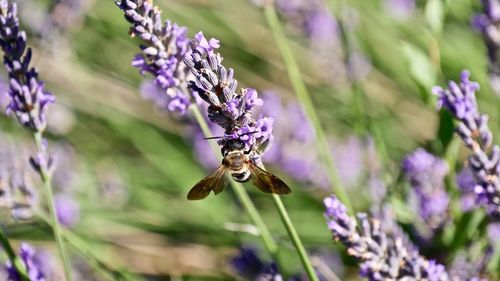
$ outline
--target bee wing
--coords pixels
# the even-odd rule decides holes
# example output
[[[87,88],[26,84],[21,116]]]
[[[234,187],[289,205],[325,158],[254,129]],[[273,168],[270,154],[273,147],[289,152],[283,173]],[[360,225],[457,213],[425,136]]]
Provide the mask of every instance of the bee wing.
[[[291,192],[291,189],[282,180],[270,173],[262,169],[250,161],[249,167],[252,174],[252,183],[262,191],[267,193],[282,194],[287,194]]]
[[[221,166],[214,171],[214,172],[197,183],[189,192],[187,196],[187,200],[199,200],[204,198],[208,196],[212,189],[216,195],[223,191],[227,184],[227,180],[225,174],[226,169],[222,164]]]

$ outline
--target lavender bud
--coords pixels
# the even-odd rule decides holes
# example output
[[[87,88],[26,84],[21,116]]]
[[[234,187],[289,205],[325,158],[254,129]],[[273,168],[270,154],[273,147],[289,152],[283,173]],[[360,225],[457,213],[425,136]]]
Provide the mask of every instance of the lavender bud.
[[[46,127],[46,116],[47,106],[55,102],[55,98],[48,92],[44,88],[44,83],[38,80],[38,75],[37,70],[29,66],[31,59],[31,49],[26,48],[26,35],[24,31],[20,30],[16,4],[5,0],[0,1],[0,46],[4,53],[4,64],[8,72],[9,78],[9,91],[10,101],[6,112],[14,114],[22,125],[35,131],[40,132],[44,131]]]
[[[447,110],[460,122],[456,130],[466,146],[471,150],[469,162],[476,181],[476,185],[473,190],[476,195],[476,201],[484,206],[490,215],[496,217],[500,217],[500,149],[495,144],[492,148],[492,134],[487,125],[487,116],[479,113],[475,97],[475,93],[479,88],[479,84],[469,81],[469,72],[463,71],[461,75],[461,82],[458,84],[454,82],[450,82],[448,89],[443,89],[439,87],[434,87],[434,92],[438,97],[438,108],[444,107]]]

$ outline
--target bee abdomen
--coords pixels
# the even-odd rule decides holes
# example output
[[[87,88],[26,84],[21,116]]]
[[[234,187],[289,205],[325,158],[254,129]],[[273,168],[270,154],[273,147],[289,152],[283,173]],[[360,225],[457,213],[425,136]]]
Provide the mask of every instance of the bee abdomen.
[[[241,182],[247,182],[250,178],[251,174],[249,170],[244,171],[239,173],[231,173],[232,178],[236,181]]]

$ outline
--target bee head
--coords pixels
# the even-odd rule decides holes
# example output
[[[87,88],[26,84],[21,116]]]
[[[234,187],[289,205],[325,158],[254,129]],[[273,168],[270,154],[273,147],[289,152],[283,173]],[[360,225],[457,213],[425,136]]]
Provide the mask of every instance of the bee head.
[[[244,150],[245,148],[245,144],[242,140],[238,139],[230,139],[225,141],[223,146],[221,150],[223,155],[225,156],[229,153],[227,152],[238,150]]]

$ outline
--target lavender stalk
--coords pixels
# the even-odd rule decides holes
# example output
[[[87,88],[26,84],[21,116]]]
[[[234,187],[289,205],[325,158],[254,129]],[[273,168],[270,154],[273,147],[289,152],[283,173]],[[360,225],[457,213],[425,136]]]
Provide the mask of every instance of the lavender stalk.
[[[213,136],[204,118],[203,118],[192,94],[187,88],[187,80],[190,73],[182,62],[184,58],[190,51],[186,33],[187,29],[167,21],[163,24],[159,9],[153,6],[153,1],[137,0],[133,1],[116,1],[117,6],[124,11],[126,20],[132,24],[130,35],[141,38],[143,43],[141,47],[142,52],[135,57],[132,64],[140,69],[141,74],[148,73],[155,77],[154,84],[163,90],[165,97],[159,106],[180,114],[185,114],[189,106],[206,137]],[[268,229],[244,187],[238,183],[231,181],[232,186],[238,198],[254,223],[259,229],[260,235],[267,250],[275,257],[277,252],[277,246]],[[200,46],[209,49],[218,48],[218,40],[214,39],[206,40],[200,32],[196,37]],[[217,156],[217,148],[212,147]]]
[[[46,198],[52,223],[52,227],[64,268],[67,281],[71,281],[70,269],[64,248],[61,230],[56,217],[56,212],[53,199],[51,181],[51,176],[53,160],[46,154],[46,145],[41,136],[47,125],[46,118],[47,106],[55,102],[55,98],[48,92],[44,88],[44,83],[38,79],[38,75],[37,70],[30,66],[31,56],[31,49],[26,47],[26,33],[20,30],[16,4],[5,0],[0,1],[0,46],[4,53],[4,64],[8,72],[10,81],[9,90],[10,102],[8,106],[8,112],[16,116],[20,124],[33,132],[36,149],[36,155],[30,158],[30,162],[33,168],[39,175],[44,184]]]
[[[261,159],[262,155],[270,145],[272,140],[273,119],[260,116],[256,121],[252,115],[254,107],[262,105],[262,100],[258,98],[257,92],[251,88],[241,89],[240,93],[236,93],[237,82],[234,78],[234,71],[230,68],[228,69],[222,65],[222,56],[206,45],[193,45],[193,52],[183,60],[195,77],[189,81],[189,88],[200,96],[203,100],[209,104],[208,111],[208,117],[210,121],[222,127],[225,131],[225,136],[218,142],[224,148],[225,144],[232,141],[240,141],[250,152],[251,161],[264,169]],[[316,281],[318,278],[313,268],[309,257],[281,199],[278,195],[273,194],[274,201],[287,232],[295,247],[304,268],[310,280]],[[192,43],[207,41],[198,39]]]
[[[460,83],[450,81],[447,90],[437,86],[433,89],[433,93],[438,96],[437,109],[444,108],[459,122],[455,130],[462,140],[465,145],[470,149],[472,153],[469,158],[469,163],[476,181],[474,188],[474,192],[476,196],[476,202],[484,206],[490,216],[500,218],[500,147],[497,145],[493,145],[493,140],[492,133],[488,127],[488,116],[479,112],[475,96],[475,92],[479,90],[479,84],[468,79],[470,75],[468,71],[462,71],[460,78]]]

